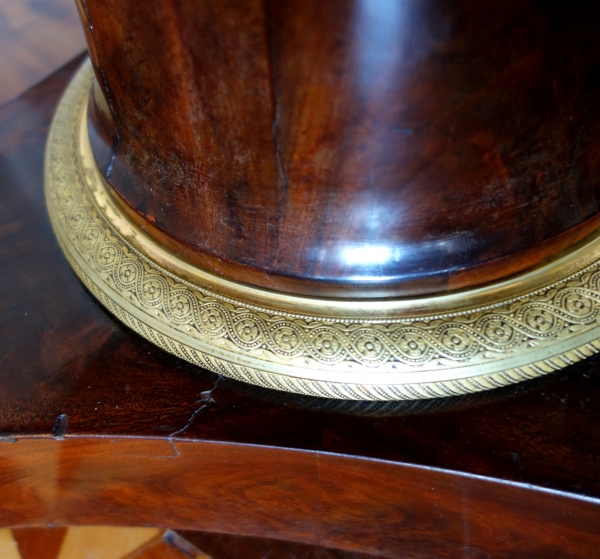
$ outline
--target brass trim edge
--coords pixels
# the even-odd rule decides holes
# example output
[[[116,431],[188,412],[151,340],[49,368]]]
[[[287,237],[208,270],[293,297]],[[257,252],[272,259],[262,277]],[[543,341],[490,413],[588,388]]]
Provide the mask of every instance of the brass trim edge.
[[[460,395],[487,390],[542,376],[600,352],[600,235],[594,235],[561,258],[514,278],[477,289],[435,297],[386,301],[345,301],[291,296],[242,285],[199,270],[165,250],[128,219],[95,165],[88,138],[85,114],[93,73],[88,61],[72,80],[59,105],[49,134],[45,164],[45,188],[50,218],[58,240],[73,269],[95,297],[121,321],[158,346],[190,362],[223,375],[268,388],[321,397],[357,400],[407,400]]]

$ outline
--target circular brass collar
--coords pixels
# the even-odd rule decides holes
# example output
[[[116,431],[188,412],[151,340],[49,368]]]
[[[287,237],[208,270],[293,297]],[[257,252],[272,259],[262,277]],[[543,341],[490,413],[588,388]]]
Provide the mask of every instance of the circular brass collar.
[[[314,396],[359,400],[398,400],[450,396],[481,391],[541,376],[580,360],[600,350],[599,294],[600,278],[600,237],[597,233],[558,259],[511,279],[468,291],[413,299],[362,301],[301,297],[264,290],[229,281],[192,266],[161,246],[130,220],[96,166],[87,134],[86,107],[94,72],[87,62],[73,79],[58,108],[49,136],[45,165],[45,188],[51,221],[62,249],[78,276],[100,302],[119,319],[158,346],[186,360],[223,375],[270,388]]]

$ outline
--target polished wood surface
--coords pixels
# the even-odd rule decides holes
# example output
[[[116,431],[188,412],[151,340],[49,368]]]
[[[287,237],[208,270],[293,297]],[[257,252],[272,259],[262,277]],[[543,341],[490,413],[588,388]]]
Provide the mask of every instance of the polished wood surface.
[[[264,559],[268,557],[275,557],[279,559],[373,559],[381,556],[377,554],[370,554],[302,543],[252,536],[243,536],[228,534],[178,530],[177,534],[183,537],[197,547],[210,555],[211,559]]]
[[[247,386],[192,367],[157,348],[111,318],[82,286],[62,254],[50,227],[43,198],[42,173],[45,138],[57,100],[80,61],[76,61],[30,92],[0,109],[0,514],[0,526],[32,524],[125,524],[149,525],[278,539],[395,557],[514,557],[517,549],[519,557],[593,557],[600,544],[600,442],[597,436],[600,428],[600,358],[592,358],[543,380],[480,396],[417,402],[357,403],[302,397]]]
[[[74,1],[70,0],[0,0],[0,105],[15,97],[53,72],[76,55],[85,50],[85,42]]]
[[[515,0],[490,3],[438,0],[400,2],[326,1],[209,1],[201,2],[81,0],[80,6],[100,84],[108,106],[90,111],[90,125],[99,165],[140,224],[163,243],[203,267],[240,281],[289,292],[350,297],[374,297],[439,292],[485,283],[524,270],[572,246],[598,227],[600,116],[598,107],[600,47],[596,39],[600,13],[597,2],[562,3]]]
[[[18,528],[10,529],[12,539],[18,548],[20,559],[56,559],[62,547],[67,530],[65,527],[40,527]]]
[[[231,445],[201,441],[177,441],[178,455],[167,440],[110,438],[94,439],[71,438],[61,442],[50,439],[22,439],[11,445],[10,457],[4,457],[3,472],[14,472],[0,479],[4,505],[1,521],[10,525],[44,523],[109,525],[126,518],[137,527],[159,525],[274,538],[393,557],[416,557],[426,559],[491,555],[495,558],[530,557],[594,557],[600,540],[598,532],[599,503],[483,479],[381,461],[359,460],[343,456],[248,445]]]
[[[0,529],[0,556],[4,559],[219,559],[207,555],[182,536],[172,531],[155,528],[104,526],[70,526],[68,527],[21,527]]]
[[[30,527],[0,528],[0,558],[5,559],[218,559],[265,559],[269,557],[279,559],[373,559],[380,556],[282,540],[218,533],[118,526],[104,526]]]

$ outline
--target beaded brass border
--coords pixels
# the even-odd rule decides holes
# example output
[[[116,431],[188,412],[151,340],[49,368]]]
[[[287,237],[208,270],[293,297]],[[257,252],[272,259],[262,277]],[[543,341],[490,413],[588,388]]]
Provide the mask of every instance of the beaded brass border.
[[[600,351],[600,238],[595,235],[563,258],[508,281],[458,294],[409,300],[362,302],[314,299],[284,295],[236,284],[194,268],[163,249],[127,219],[94,164],[87,134],[85,111],[93,73],[87,62],[71,83],[60,104],[49,135],[45,166],[45,186],[49,212],[58,240],[73,269],[96,298],[120,320],[158,346],[186,360],[226,376],[270,388],[314,396],[359,400],[398,400],[460,395],[495,388],[544,375]]]

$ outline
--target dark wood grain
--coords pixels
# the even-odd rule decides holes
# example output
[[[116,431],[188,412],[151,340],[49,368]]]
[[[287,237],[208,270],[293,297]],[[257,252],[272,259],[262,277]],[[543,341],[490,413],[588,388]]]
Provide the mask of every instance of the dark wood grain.
[[[85,42],[73,0],[1,0],[0,8],[0,105],[21,93],[53,72],[72,58],[85,50]]]
[[[12,534],[13,538],[18,547],[18,552],[21,559],[57,559],[60,550],[67,530],[65,527],[29,527],[27,528],[12,528]]]
[[[516,273],[565,250],[597,228],[600,177],[599,44],[600,7],[597,2],[564,3],[515,0],[491,3],[439,0],[399,2],[218,0],[201,2],[81,0],[96,70],[111,111],[92,111],[90,120],[99,164],[138,222],[160,241],[201,266],[234,279],[280,290],[316,295],[372,297],[437,292],[480,284]]]
[[[78,281],[59,249],[46,215],[42,181],[43,153],[47,131],[57,100],[80,61],[76,61],[0,111],[0,446],[0,525],[93,523],[154,525],[287,540],[387,556],[444,557],[469,556],[518,557],[592,557],[600,542],[600,439],[600,393],[599,358],[593,358],[542,380],[476,397],[390,404],[340,402],[283,394],[244,385],[195,368],[149,344],[108,315]]]
[[[302,542],[315,545],[376,554],[385,557],[453,558],[460,556],[514,558],[516,549],[521,558],[566,557],[594,557],[600,538],[597,530],[600,504],[571,497],[483,479],[399,464],[283,449],[193,441],[177,441],[177,454],[172,444],[165,440],[112,438],[52,440],[24,438],[10,445],[10,453],[3,452],[0,485],[3,497],[0,524],[9,525],[46,523],[104,525],[128,523],[139,526],[168,526],[180,529],[240,534]]]
[[[179,530],[176,533],[209,555],[213,559],[263,559],[267,557],[275,557],[279,559],[374,559],[381,556],[377,554],[370,554],[302,543],[279,540],[271,538],[262,538],[254,536],[244,536],[229,534]]]

